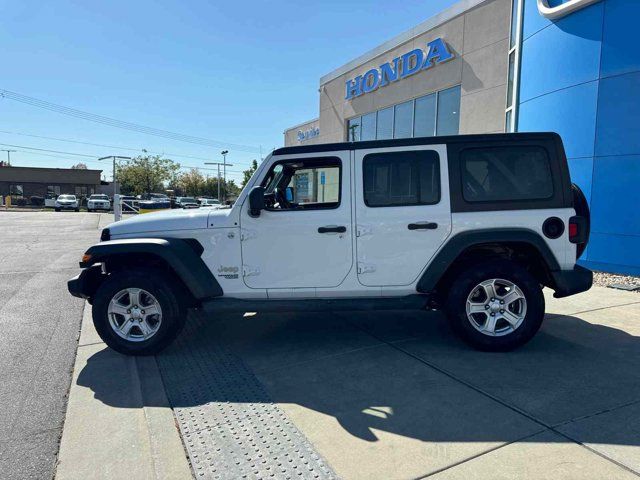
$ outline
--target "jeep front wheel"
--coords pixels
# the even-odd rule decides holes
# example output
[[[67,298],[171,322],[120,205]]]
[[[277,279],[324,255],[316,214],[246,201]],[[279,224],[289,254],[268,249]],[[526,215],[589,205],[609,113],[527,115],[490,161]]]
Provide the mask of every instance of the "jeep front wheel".
[[[184,326],[186,311],[171,287],[166,275],[159,271],[139,270],[131,272],[115,272],[100,286],[93,300],[93,321],[98,334],[107,345],[118,352],[129,355],[152,355],[158,353],[174,340]]]
[[[498,261],[479,264],[462,272],[453,283],[447,299],[446,310],[454,330],[469,344],[481,350],[492,351],[508,351],[523,345],[531,339],[539,329],[543,320],[545,305],[542,290],[538,282],[526,269],[511,261]]]

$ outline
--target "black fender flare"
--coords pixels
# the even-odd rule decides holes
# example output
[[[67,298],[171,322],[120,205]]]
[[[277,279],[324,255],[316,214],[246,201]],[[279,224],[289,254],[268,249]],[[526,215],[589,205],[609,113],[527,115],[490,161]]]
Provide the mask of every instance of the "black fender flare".
[[[466,249],[477,245],[495,243],[524,243],[533,246],[541,255],[549,272],[556,272],[560,270],[560,265],[546,242],[539,233],[529,229],[521,228],[497,228],[468,231],[459,233],[449,239],[429,264],[416,285],[417,292],[428,293],[432,292],[449,267]]]
[[[86,252],[80,267],[87,269],[99,263],[108,262],[109,257],[126,254],[150,254],[158,257],[168,264],[196,300],[202,300],[223,295],[223,290],[211,271],[206,265],[200,256],[203,250],[201,245],[192,239],[166,238],[136,238],[105,241],[91,246]]]

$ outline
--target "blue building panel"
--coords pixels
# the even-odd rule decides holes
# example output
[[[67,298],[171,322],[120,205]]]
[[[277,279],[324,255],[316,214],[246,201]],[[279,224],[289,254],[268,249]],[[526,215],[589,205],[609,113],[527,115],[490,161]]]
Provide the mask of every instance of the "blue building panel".
[[[627,0],[607,0],[605,4],[602,49],[601,72],[602,77],[640,71],[640,50],[635,30],[640,18],[640,2]]]
[[[572,183],[577,184],[586,196],[587,200],[591,201],[592,193],[592,188],[593,158],[589,157],[590,158],[578,158],[568,159],[568,161]]]
[[[553,131],[559,133],[562,138],[568,158],[591,158],[594,154],[594,140],[596,124],[596,115],[598,92],[598,86],[596,81],[580,85],[550,93],[521,104],[519,112],[518,131]],[[523,77],[524,81],[528,82],[529,78]]]
[[[544,18],[539,14],[536,0],[525,0],[519,93],[518,131],[556,131],[562,136],[569,161],[572,180],[580,186],[590,202],[592,226],[590,244],[580,260],[581,264],[593,269],[640,276],[640,125],[640,52],[634,29],[640,14],[640,2],[627,0],[604,0],[553,21]],[[563,1],[548,2],[554,7]]]
[[[599,79],[603,8],[603,4],[595,4],[575,14],[564,18],[557,23],[541,31],[524,41],[522,47],[521,74],[520,94],[521,103],[543,94],[594,80]]]
[[[636,240],[640,246],[640,155],[630,156],[598,157],[594,161],[591,211],[593,232],[636,236]]]
[[[600,80],[597,122],[596,147],[596,156],[640,154],[640,72],[607,78]]]

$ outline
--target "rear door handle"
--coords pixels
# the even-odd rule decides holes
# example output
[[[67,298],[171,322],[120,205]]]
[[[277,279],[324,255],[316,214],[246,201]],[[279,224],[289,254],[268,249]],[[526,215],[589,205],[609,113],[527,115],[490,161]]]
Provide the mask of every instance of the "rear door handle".
[[[318,233],[345,233],[346,231],[346,227],[344,226],[336,226],[332,225],[328,226],[318,227]]]
[[[408,224],[408,229],[411,230],[430,230],[437,229],[438,225],[437,223],[433,222],[415,222],[417,223],[412,223]]]

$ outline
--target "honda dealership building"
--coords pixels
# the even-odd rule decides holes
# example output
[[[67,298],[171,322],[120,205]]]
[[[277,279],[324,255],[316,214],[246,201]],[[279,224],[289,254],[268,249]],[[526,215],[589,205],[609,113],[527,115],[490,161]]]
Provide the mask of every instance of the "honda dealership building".
[[[640,15],[639,0],[463,0],[457,4],[322,77],[319,88],[319,117],[285,131],[285,146],[336,142],[440,135],[522,131],[556,131],[563,137],[573,181],[580,186],[589,200],[592,214],[591,240],[580,262],[594,269],[640,275],[640,47],[633,30]]]

